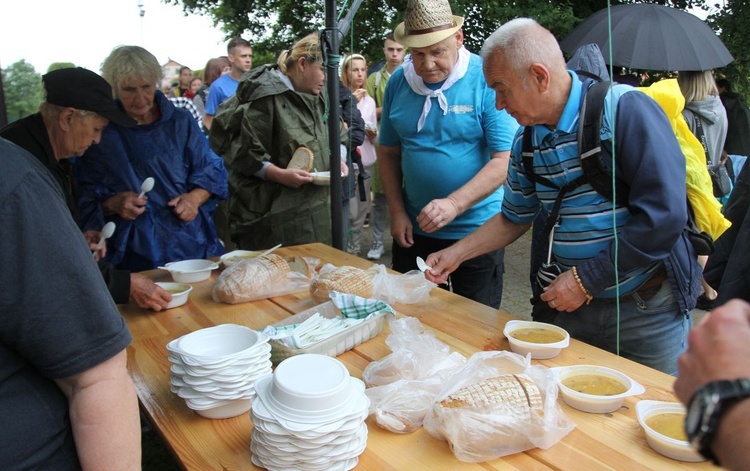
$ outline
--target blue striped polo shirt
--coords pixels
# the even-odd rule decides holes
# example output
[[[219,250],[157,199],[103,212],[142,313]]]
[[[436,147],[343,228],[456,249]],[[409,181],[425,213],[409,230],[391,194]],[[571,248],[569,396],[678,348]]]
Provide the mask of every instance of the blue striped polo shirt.
[[[566,193],[560,209],[560,224],[554,229],[553,254],[558,263],[565,271],[595,256],[614,242],[615,235],[630,219],[631,215],[626,207],[616,205],[598,193],[588,183]],[[543,125],[534,125],[532,135],[534,154],[533,164],[535,173],[550,180],[559,188],[583,174],[578,154],[577,135],[580,102],[582,97],[582,84],[575,73],[569,71],[572,77],[572,87],[568,101],[555,130],[551,130]],[[503,212],[508,219],[519,224],[531,224],[542,205],[550,214],[559,190],[533,182],[526,176],[522,160],[523,132],[522,127],[515,137],[503,202]],[[654,263],[648,266],[635,268],[619,274],[620,295],[632,291],[652,275],[660,263]],[[635,89],[624,85],[616,85],[606,94],[601,136],[602,140],[611,139],[611,109],[616,109],[620,96]],[[616,292],[613,280],[603,292],[591,294],[600,298],[615,298]]]

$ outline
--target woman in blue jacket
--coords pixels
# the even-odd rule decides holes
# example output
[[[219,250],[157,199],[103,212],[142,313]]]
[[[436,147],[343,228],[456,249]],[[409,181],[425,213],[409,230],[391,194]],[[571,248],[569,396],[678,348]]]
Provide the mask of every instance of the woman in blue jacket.
[[[227,172],[221,159],[211,151],[207,140],[190,114],[185,110],[175,108],[157,87],[162,77],[161,68],[153,55],[139,46],[121,46],[113,50],[102,66],[102,75],[112,84],[119,107],[139,124],[130,130],[112,123],[104,129],[100,144],[89,149],[78,164],[78,176],[82,194],[80,200],[81,222],[83,228],[101,228],[106,221],[113,221],[118,225],[115,233],[108,241],[108,258],[115,266],[136,271],[150,269],[168,262],[221,255],[224,251],[217,235],[212,216],[217,200],[228,198]],[[140,197],[141,182],[152,176],[156,182],[151,192]]]

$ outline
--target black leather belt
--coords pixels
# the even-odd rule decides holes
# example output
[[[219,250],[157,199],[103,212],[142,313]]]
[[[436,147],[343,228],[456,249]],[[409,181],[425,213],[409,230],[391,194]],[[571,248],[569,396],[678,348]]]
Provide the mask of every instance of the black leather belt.
[[[667,279],[667,273],[665,267],[662,265],[652,276],[641,284],[635,291],[642,300],[650,300],[658,292],[661,287],[663,282]]]

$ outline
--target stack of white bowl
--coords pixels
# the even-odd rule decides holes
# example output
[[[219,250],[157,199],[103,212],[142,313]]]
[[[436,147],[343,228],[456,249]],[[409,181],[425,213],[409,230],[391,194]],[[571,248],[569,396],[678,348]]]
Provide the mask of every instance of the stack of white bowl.
[[[171,367],[171,390],[185,400],[189,408],[208,418],[225,418],[237,416],[248,411],[256,394],[255,385],[258,379],[271,373],[271,348],[267,336],[244,326],[229,324],[225,324],[196,331],[174,340],[167,345]]]
[[[343,364],[334,358],[316,354],[303,354],[286,359],[278,365],[273,375],[261,378],[256,384],[257,396],[252,405],[251,418],[254,426],[251,445],[252,461],[255,465],[271,470],[302,469],[309,471],[319,471],[350,470],[358,464],[358,456],[366,449],[367,433],[366,420],[370,401],[364,393],[364,384],[361,380],[351,377]]]

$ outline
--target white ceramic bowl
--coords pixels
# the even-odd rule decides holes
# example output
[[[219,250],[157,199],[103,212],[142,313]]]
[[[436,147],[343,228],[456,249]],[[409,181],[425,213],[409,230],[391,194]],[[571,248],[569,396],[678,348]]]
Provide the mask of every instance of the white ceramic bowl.
[[[212,270],[219,268],[218,264],[210,260],[196,259],[176,262],[171,262],[164,265],[164,269],[169,271],[174,281],[180,283],[193,283],[203,281],[210,277]]]
[[[272,381],[269,387],[266,405],[284,418],[301,422],[326,420],[340,416],[344,404],[351,402],[356,390],[352,383],[349,372],[341,362],[328,356],[316,354],[303,354],[288,358],[280,363],[274,372]]]
[[[538,322],[517,320],[512,320],[506,323],[503,333],[508,340],[512,351],[524,356],[530,353],[532,359],[549,359],[558,355],[562,349],[569,345],[570,337],[567,331],[557,326],[551,324]],[[517,339],[511,335],[513,332],[522,329],[543,329],[564,335],[564,340],[552,343],[534,343]]]
[[[264,349],[268,339],[266,335],[244,326],[233,324],[223,324],[217,326],[201,329],[181,337],[167,344],[167,349],[171,352],[177,354],[186,364],[207,367],[220,365],[229,367],[236,358],[239,362],[242,358],[252,356],[259,351]]]
[[[611,368],[592,365],[575,365],[564,367],[555,367],[550,369],[555,373],[561,395],[565,403],[570,406],[585,412],[596,413],[607,413],[615,411],[620,408],[627,397],[641,394],[646,391],[644,387],[623,373]],[[565,386],[562,381],[569,377],[583,374],[595,374],[612,378],[624,384],[627,389],[624,393],[608,396],[595,395],[578,392]]]
[[[236,250],[225,254],[220,257],[220,260],[226,268],[240,261],[254,258],[258,256],[261,252],[256,251],[240,250]]]
[[[646,420],[652,416],[661,413],[685,413],[685,409],[682,404],[674,402],[667,402],[648,400],[641,400],[636,405],[636,411],[639,422],[643,428],[646,435],[647,442],[654,450],[663,455],[672,459],[688,462],[696,462],[707,460],[695,450],[687,441],[679,440],[666,436],[656,431],[647,425]]]
[[[172,295],[172,300],[168,304],[166,308],[169,309],[183,305],[187,302],[189,293],[192,289],[192,286],[183,283],[165,282],[154,283],[167,291]]]

